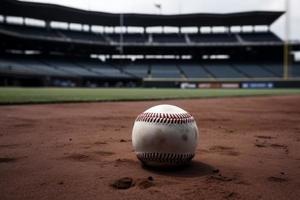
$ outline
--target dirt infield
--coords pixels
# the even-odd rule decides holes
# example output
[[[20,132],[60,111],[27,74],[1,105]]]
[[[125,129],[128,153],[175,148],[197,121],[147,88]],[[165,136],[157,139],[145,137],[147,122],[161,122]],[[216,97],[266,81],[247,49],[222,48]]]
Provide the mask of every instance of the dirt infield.
[[[175,100],[165,101],[98,103],[12,106],[0,106],[0,199],[64,199],[68,200],[83,199],[216,199],[300,199],[300,96],[286,96],[282,97],[261,97],[191,100]],[[173,171],[159,171],[142,168],[133,152],[131,144],[131,129],[136,116],[147,108],[162,103],[174,104],[181,107],[190,112],[195,117],[200,130],[200,139],[196,156],[191,166],[184,169]],[[130,177],[125,181],[132,187],[124,190],[115,189],[112,185],[118,185],[115,181],[124,177]]]

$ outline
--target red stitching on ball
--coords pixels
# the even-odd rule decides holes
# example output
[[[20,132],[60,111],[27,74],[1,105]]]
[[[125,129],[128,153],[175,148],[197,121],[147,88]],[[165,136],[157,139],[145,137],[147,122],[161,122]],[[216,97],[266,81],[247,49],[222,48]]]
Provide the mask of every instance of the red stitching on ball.
[[[194,156],[194,154],[192,153],[185,153],[181,154],[175,153],[167,153],[149,152],[139,152],[141,153],[137,153],[137,158],[143,162],[152,161],[157,162],[163,164],[163,163],[168,164],[179,165],[188,163]]]
[[[188,113],[175,114],[157,113],[141,113],[136,119],[136,121],[148,122],[153,123],[157,123],[178,124],[182,124],[191,123],[195,121],[193,117]]]

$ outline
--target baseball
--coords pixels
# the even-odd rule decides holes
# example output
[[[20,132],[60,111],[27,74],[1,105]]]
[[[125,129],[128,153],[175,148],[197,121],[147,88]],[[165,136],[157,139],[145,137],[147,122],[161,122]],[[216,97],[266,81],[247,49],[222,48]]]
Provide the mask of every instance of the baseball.
[[[159,105],[152,107],[140,114],[135,120],[132,132],[132,143],[138,159],[144,164],[150,166],[178,166],[188,164],[194,156],[198,139],[198,129],[194,118],[186,111],[176,106],[170,105]]]

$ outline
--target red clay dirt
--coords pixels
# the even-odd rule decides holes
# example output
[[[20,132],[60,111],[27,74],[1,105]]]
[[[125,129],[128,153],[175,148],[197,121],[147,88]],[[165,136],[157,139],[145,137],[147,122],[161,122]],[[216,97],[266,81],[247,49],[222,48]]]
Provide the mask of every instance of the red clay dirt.
[[[263,97],[187,100],[179,100],[136,102],[92,103],[12,106],[0,106],[0,199],[63,199],[67,200],[84,199],[183,199],[300,199],[300,96],[284,96],[280,97]],[[149,107],[164,103],[176,105],[190,112],[195,118],[200,129],[199,143],[196,154],[191,166],[180,170],[168,171],[157,171],[143,168],[133,152],[131,142],[131,130],[136,116]],[[128,189],[117,189],[112,186],[120,184],[115,180],[127,177],[126,181],[130,184]]]

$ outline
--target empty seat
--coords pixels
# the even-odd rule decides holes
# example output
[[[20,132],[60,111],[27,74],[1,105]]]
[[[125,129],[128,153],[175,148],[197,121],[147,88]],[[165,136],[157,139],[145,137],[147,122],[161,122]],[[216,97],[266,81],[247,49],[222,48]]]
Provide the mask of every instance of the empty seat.
[[[151,67],[151,74],[153,78],[180,78],[181,76],[181,74],[176,65],[170,64],[162,64],[158,63],[156,64],[152,64]]]
[[[90,32],[75,31],[57,30],[59,32],[57,33],[64,34],[62,35],[73,40],[86,41],[104,42],[105,42],[105,40],[101,34],[98,34]]]
[[[212,74],[213,74],[214,77],[219,78],[236,78],[245,77],[245,76],[234,69],[231,65],[227,64],[205,64],[206,69]]]
[[[114,78],[126,78],[130,77],[130,75],[122,72],[118,69],[114,67],[108,63],[94,62],[81,62],[80,65],[84,66],[91,71],[98,74],[98,76]]]
[[[143,78],[148,76],[148,65],[146,64],[130,64],[132,65],[125,66],[123,69],[124,71],[134,75],[135,76]]]
[[[0,25],[0,31],[6,31],[22,36],[30,36],[39,38],[43,37],[44,38],[52,37],[53,38],[59,38],[62,37],[58,35],[55,30],[52,29],[48,30],[46,28],[36,27],[25,26],[15,25]]]
[[[44,62],[54,67],[76,76],[82,76],[93,77],[97,77],[97,74],[93,72],[88,70],[83,67],[76,65],[70,62],[57,60],[45,60]]]
[[[0,25],[0,32],[8,34],[14,34],[18,36],[39,38],[60,40],[64,41],[65,40],[71,40],[83,42],[106,42],[105,38],[100,34],[98,34],[90,32],[77,31],[67,30],[49,29],[38,27],[23,26],[11,25]]]
[[[137,34],[131,33],[127,33],[122,35],[123,39],[123,42],[126,43],[143,43],[148,42],[148,36],[149,38],[148,34]],[[111,40],[115,42],[120,42],[121,37],[120,34],[106,34],[105,36],[109,38]]]
[[[295,63],[291,65],[290,68],[290,75],[293,77],[300,77],[300,63]]]
[[[283,64],[269,63],[267,64],[262,65],[263,68],[267,69],[267,70],[272,72],[275,76],[280,77],[284,76],[283,75]]]
[[[246,74],[250,77],[274,77],[274,75],[270,72],[267,71],[258,65],[256,64],[235,64],[234,66],[240,71],[245,74]]]
[[[214,43],[231,42],[237,42],[237,40],[235,36],[231,34],[191,34],[187,35],[189,36],[191,42],[204,43]]]
[[[49,76],[68,76],[70,75],[66,72],[60,69],[55,68],[45,64],[45,63],[37,61],[38,60],[32,59],[18,59],[18,62],[22,63],[28,67],[33,69],[34,70],[44,75]]]
[[[42,75],[42,73],[38,71],[33,69],[33,68],[27,66],[22,63],[17,61],[18,60],[4,59],[0,58],[0,72],[5,73],[17,74],[32,75]]]
[[[206,72],[200,64],[180,64],[180,67],[182,71],[183,71],[187,78],[207,78],[211,77],[209,73]]]
[[[153,41],[153,42],[164,43],[185,43],[186,41],[184,35],[180,34],[154,34],[152,35]]]
[[[273,42],[271,41],[276,42],[281,41],[281,39],[279,38],[274,34],[270,32],[265,32],[267,33],[241,33],[237,34],[245,41],[254,42]]]

